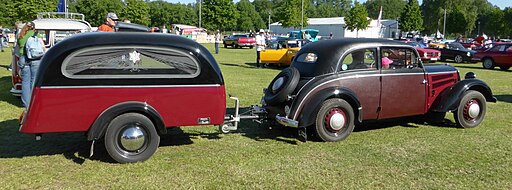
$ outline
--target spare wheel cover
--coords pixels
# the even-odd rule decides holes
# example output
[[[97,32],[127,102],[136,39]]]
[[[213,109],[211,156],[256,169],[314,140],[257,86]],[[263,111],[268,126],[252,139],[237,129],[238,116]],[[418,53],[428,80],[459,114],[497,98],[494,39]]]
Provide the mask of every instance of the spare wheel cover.
[[[300,73],[296,68],[292,67],[288,67],[280,72],[272,81],[265,92],[264,101],[269,105],[277,105],[286,101],[287,97],[293,92],[297,85],[299,81],[300,77]]]

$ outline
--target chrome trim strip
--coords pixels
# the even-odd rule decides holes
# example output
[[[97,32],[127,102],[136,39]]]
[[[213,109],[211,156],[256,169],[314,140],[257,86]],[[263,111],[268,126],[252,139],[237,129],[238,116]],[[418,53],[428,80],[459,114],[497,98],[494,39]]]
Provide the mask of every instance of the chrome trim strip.
[[[440,72],[427,72],[427,74],[448,74],[457,73],[457,71],[444,71]]]
[[[419,73],[395,73],[385,74],[380,73],[378,74],[374,74],[358,75],[358,74],[350,76],[342,77],[334,79],[329,80],[320,84],[320,85],[315,86],[313,89],[308,92],[300,102],[297,108],[297,111],[294,113],[293,120],[296,120],[298,116],[299,111],[298,113],[299,108],[301,108],[303,104],[305,99],[310,96],[311,92],[312,92],[318,88],[325,85],[325,84],[339,80],[357,78],[373,77],[384,76],[395,76],[414,75],[425,75],[425,73],[421,73],[417,72]]]
[[[185,88],[204,87],[219,87],[222,85],[218,84],[214,84],[210,85],[141,85],[137,86],[133,85],[123,86],[77,86],[43,86],[39,88],[43,89],[76,89],[105,88]]]

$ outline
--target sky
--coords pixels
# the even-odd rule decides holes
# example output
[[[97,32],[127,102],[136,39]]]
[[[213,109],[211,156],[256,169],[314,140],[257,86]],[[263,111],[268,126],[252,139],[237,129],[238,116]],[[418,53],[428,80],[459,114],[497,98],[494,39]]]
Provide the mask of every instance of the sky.
[[[488,2],[493,3],[491,4],[496,5],[502,9],[503,9],[506,7],[512,7],[512,0],[488,0]],[[178,3],[178,2],[187,4],[190,3],[194,3],[197,1],[195,0],[166,0],[166,1],[174,3]],[[358,0],[358,2],[364,2],[367,0]],[[423,0],[418,0],[420,5],[421,5],[422,1]],[[233,0],[236,2],[238,2],[238,0]]]

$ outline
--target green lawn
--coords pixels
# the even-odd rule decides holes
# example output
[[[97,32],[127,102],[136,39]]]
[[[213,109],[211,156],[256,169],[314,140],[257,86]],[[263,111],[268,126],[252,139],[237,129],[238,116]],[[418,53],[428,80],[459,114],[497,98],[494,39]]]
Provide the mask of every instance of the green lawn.
[[[331,143],[309,141],[304,144],[296,140],[296,129],[275,126],[261,126],[248,122],[243,122],[239,131],[232,134],[219,134],[216,126],[187,127],[171,130],[170,134],[163,136],[158,150],[152,158],[145,162],[133,164],[117,164],[112,162],[101,143],[96,145],[95,156],[88,158],[89,144],[82,133],[53,134],[43,135],[42,141],[35,141],[32,135],[18,133],[18,119],[22,110],[20,100],[9,93],[11,86],[10,72],[5,69],[9,64],[11,57],[9,51],[0,53],[0,189],[120,189],[319,189],[512,189],[512,124],[511,120],[512,102],[511,71],[483,70],[480,64],[455,64],[460,70],[462,75],[471,70],[490,85],[499,103],[489,103],[486,119],[478,128],[470,129],[454,128],[452,114],[447,114],[448,124],[441,127],[412,123],[388,123],[380,125],[358,126],[346,141]],[[280,70],[271,68],[259,69],[254,67],[255,49],[221,49],[219,54],[215,56],[221,67],[226,83],[227,93],[239,97],[243,106],[258,104],[263,89]],[[79,107],[62,111],[80,111]],[[233,107],[232,101],[228,99],[228,107]],[[209,44],[208,48],[213,52],[213,45]]]

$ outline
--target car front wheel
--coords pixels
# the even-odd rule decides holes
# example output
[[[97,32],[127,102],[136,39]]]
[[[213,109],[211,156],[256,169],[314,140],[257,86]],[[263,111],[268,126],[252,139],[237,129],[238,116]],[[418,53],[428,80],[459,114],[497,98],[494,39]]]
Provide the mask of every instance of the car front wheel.
[[[454,57],[454,61],[457,63],[462,63],[463,61],[463,57],[461,55],[457,55]]]
[[[490,58],[485,58],[483,61],[483,68],[488,69],[492,69],[496,66],[495,65],[494,61]]]
[[[472,90],[469,90],[464,93],[460,102],[458,108],[454,114],[454,118],[458,126],[465,128],[473,128],[478,126],[483,120],[485,116],[486,112],[486,101],[484,96],[480,92]]]
[[[353,130],[355,126],[354,121],[354,111],[349,103],[342,99],[335,98],[327,100],[323,103],[316,117],[316,123],[314,130],[317,136],[323,141],[330,142],[343,140],[349,136]]]
[[[105,147],[110,156],[119,163],[129,163],[145,161],[155,153],[159,145],[160,139],[154,125],[149,118],[141,114],[135,113],[126,113],[114,118],[110,123],[105,134]]]

